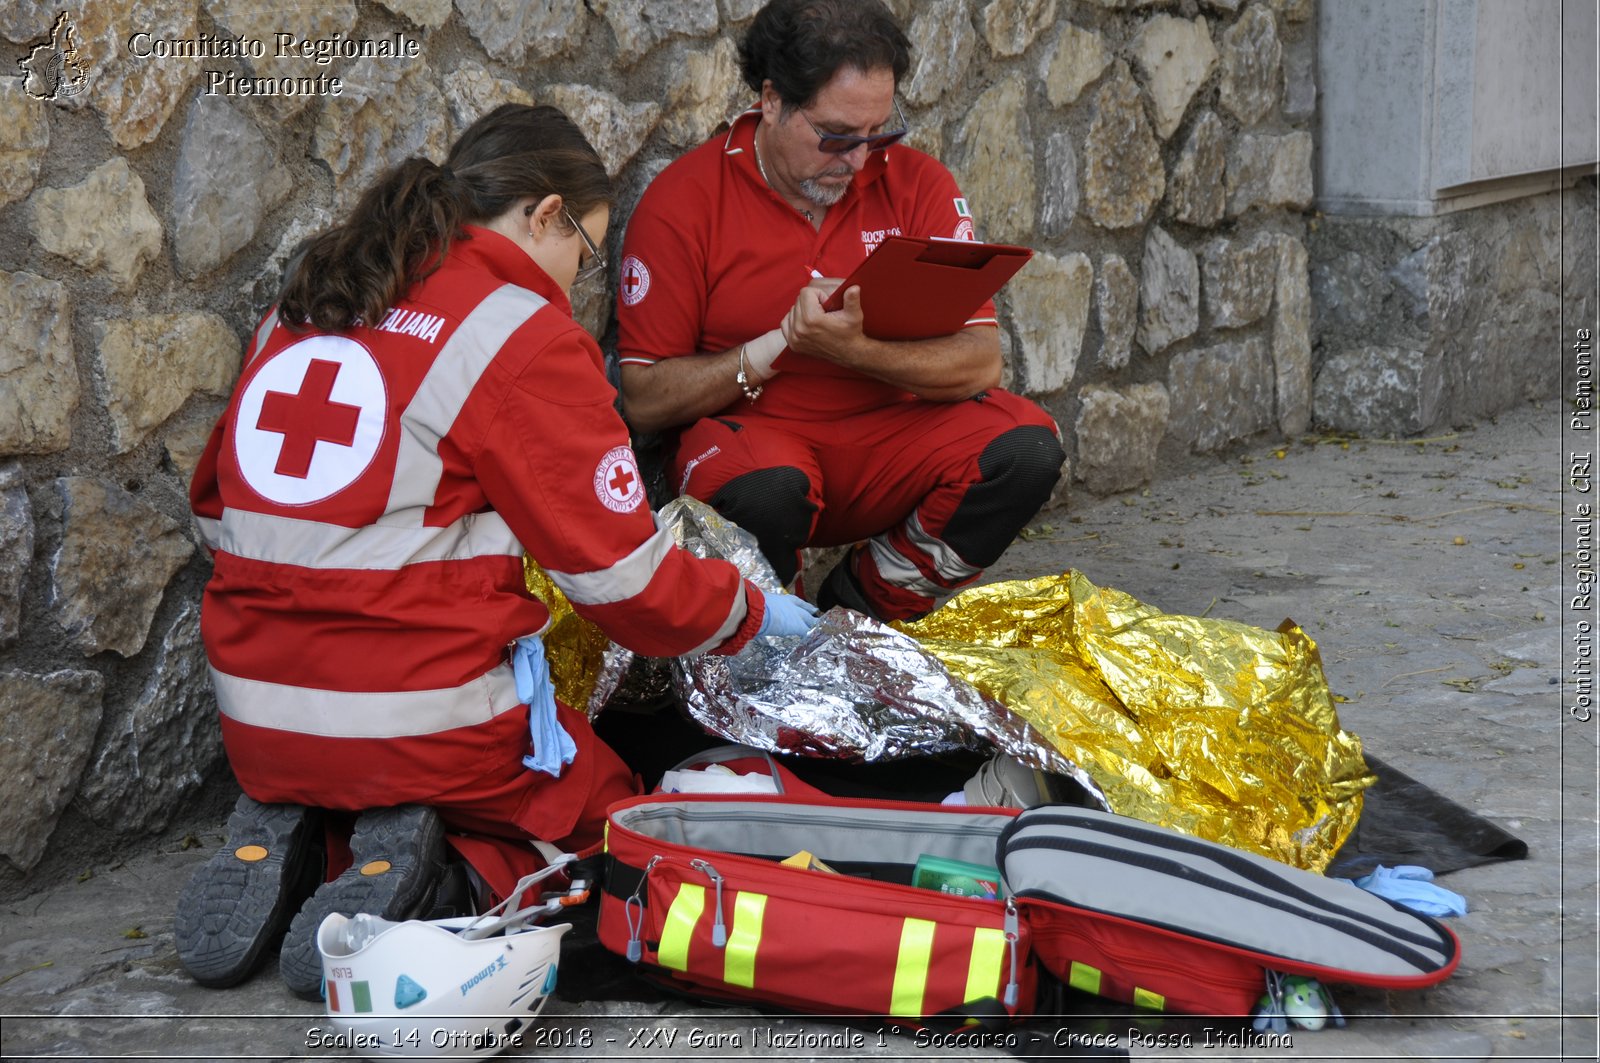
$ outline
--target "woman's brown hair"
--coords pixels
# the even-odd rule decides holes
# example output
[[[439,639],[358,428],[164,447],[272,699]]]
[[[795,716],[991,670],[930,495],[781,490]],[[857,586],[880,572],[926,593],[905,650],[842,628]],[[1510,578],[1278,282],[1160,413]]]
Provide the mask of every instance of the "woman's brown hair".
[[[599,156],[573,122],[557,107],[504,104],[479,118],[454,143],[443,166],[418,156],[399,164],[362,195],[347,220],[307,241],[287,270],[278,301],[280,316],[290,326],[309,324],[323,330],[341,330],[361,321],[376,322],[408,289],[440,266],[451,242],[461,236],[463,224],[486,222],[507,212],[519,198],[560,194],[571,217],[581,219],[598,206],[614,204],[614,187]]]

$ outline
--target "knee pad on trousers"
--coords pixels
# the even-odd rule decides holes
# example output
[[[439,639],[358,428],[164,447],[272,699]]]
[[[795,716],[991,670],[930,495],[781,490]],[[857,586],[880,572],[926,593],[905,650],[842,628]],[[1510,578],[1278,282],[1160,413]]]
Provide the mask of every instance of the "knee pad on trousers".
[[[1025,425],[1005,431],[991,440],[978,457],[980,480],[968,489],[938,537],[970,564],[982,568],[993,564],[1049,498],[1060,476],[1066,456],[1054,432],[1045,426]]]
[[[809,538],[817,507],[809,498],[810,482],[803,470],[790,466],[754,470],[729,479],[710,499],[711,505],[722,515],[754,535],[764,555],[772,565],[780,582],[787,584],[796,576],[799,564],[798,552]]]

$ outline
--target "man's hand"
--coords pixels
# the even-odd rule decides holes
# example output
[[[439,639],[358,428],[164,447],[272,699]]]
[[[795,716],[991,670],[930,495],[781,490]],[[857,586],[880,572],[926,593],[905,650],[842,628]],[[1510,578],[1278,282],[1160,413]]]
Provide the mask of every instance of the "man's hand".
[[[862,331],[863,319],[859,287],[853,286],[844,292],[841,309],[829,312],[822,307],[843,282],[841,278],[815,278],[799,295],[781,327],[790,350],[841,365],[856,364],[862,356],[866,338]]]

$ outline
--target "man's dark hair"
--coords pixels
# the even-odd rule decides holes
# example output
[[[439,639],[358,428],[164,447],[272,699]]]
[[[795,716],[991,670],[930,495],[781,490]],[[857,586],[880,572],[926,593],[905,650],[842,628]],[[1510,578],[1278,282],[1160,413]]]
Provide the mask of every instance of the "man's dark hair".
[[[864,72],[882,68],[891,68],[897,87],[910,67],[910,43],[891,13],[877,0],[772,0],[758,12],[740,44],[741,70],[746,84],[758,94],[765,80],[770,80],[786,109],[811,105],[820,89],[842,68],[854,68]]]

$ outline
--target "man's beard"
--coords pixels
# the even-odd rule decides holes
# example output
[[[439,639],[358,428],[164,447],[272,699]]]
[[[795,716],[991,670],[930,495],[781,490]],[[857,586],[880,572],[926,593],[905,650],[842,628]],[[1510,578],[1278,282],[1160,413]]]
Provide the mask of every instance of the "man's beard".
[[[837,204],[846,194],[850,186],[849,181],[835,185],[821,183],[817,178],[826,177],[853,177],[854,171],[847,167],[839,170],[826,171],[813,177],[800,180],[799,191],[804,198],[818,206],[831,207]]]

